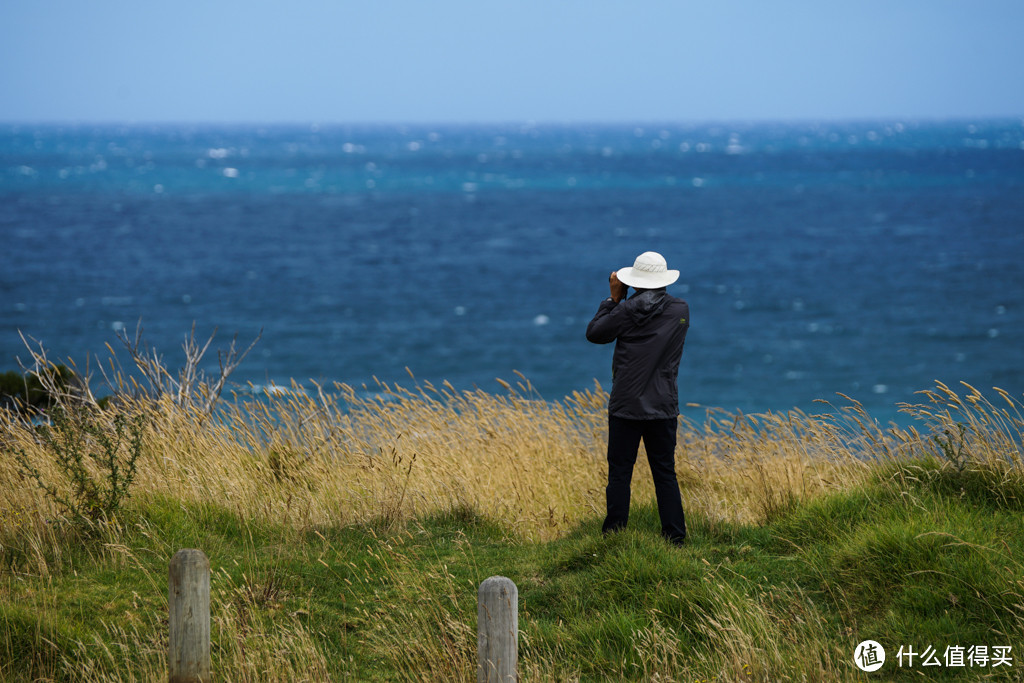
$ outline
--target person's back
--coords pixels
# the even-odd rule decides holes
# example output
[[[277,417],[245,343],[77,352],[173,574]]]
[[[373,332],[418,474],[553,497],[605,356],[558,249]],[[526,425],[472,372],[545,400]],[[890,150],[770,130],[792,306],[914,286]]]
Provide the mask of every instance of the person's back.
[[[674,463],[678,409],[678,368],[690,321],[688,303],[667,294],[666,287],[678,278],[678,271],[668,271],[664,257],[654,252],[645,252],[637,258],[632,268],[624,268],[612,273],[609,279],[611,296],[602,302],[587,328],[587,340],[600,344],[616,342],[612,366],[612,388],[609,399],[607,515],[603,527],[605,533],[626,527],[628,521],[631,477],[640,442],[644,442],[655,486],[663,535],[675,544],[682,544],[687,534]],[[637,289],[632,297],[625,299],[629,285]]]
[[[686,302],[670,295],[663,288],[639,291],[618,305],[607,299],[587,328],[587,339],[600,344],[616,341],[613,359],[613,384],[609,402],[609,414],[629,419],[673,418],[678,416],[678,369],[689,325],[689,308]]]

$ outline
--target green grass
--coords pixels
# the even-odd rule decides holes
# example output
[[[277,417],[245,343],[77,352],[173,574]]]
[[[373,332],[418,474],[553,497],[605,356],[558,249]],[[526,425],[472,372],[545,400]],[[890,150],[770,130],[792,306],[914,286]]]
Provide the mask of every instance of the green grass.
[[[64,538],[79,533],[54,524],[55,543],[34,547],[21,537],[3,539],[0,551],[0,677],[4,680],[148,680],[160,678],[166,642],[167,563],[177,548],[199,547],[210,557],[213,579],[213,663],[223,680],[450,680],[475,676],[476,587],[490,575],[508,575],[519,586],[521,671],[527,680],[922,680],[958,680],[986,675],[1019,681],[1024,671],[1024,498],[1021,478],[985,468],[960,473],[927,459],[880,466],[866,485],[789,506],[763,525],[711,523],[695,514],[689,515],[690,542],[680,550],[660,539],[655,506],[635,503],[628,530],[603,538],[599,518],[589,519],[563,538],[544,543],[522,542],[514,529],[465,507],[407,521],[307,529],[250,522],[214,505],[187,505],[171,499],[133,499],[117,530],[96,537]],[[944,650],[947,645],[1012,645],[1015,666],[995,669],[898,668],[895,654],[900,645]],[[882,642],[890,658],[880,674],[863,674],[852,665],[854,646],[864,638]]]

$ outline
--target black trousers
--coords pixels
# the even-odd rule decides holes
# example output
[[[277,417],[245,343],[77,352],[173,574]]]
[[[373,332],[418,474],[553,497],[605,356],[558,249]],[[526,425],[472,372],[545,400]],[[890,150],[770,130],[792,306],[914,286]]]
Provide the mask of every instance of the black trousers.
[[[631,489],[630,483],[641,439],[644,443],[654,483],[663,536],[676,543],[680,543],[686,538],[686,528],[680,493],[674,466],[677,419],[632,420],[609,415],[608,458],[608,484],[606,490],[607,514],[602,531],[607,532],[626,527],[628,521]]]

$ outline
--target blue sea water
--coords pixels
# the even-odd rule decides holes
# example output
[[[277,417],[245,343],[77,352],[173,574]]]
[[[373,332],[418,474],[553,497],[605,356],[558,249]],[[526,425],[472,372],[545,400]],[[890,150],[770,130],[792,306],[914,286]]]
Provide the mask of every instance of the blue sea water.
[[[487,126],[109,126],[1,125],[0,134],[0,370],[17,368],[15,357],[28,358],[18,331],[80,364],[142,320],[144,336],[173,365],[181,361],[180,344],[194,321],[201,336],[218,327],[220,344],[264,335],[232,379],[258,385],[339,381],[373,386],[373,378],[408,384],[407,366],[418,379],[501,392],[496,377],[512,380],[521,371],[546,400],[610,381],[611,347],[588,344],[583,330],[607,291],[607,275],[645,250],[659,251],[683,274],[669,292],[690,302],[692,321],[680,373],[680,401],[747,411],[822,408],[814,401],[849,394],[883,422],[937,380],[1024,393],[1024,120],[927,122],[893,121],[845,123],[733,124],[614,126],[497,125]]]

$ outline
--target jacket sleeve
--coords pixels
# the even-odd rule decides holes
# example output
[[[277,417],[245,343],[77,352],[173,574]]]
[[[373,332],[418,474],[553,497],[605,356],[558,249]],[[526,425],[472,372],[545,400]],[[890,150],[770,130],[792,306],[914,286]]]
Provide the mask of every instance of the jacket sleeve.
[[[602,301],[597,312],[587,327],[586,336],[590,342],[598,344],[607,344],[615,340],[624,328],[628,319],[627,313],[622,303],[617,303],[609,298]]]

